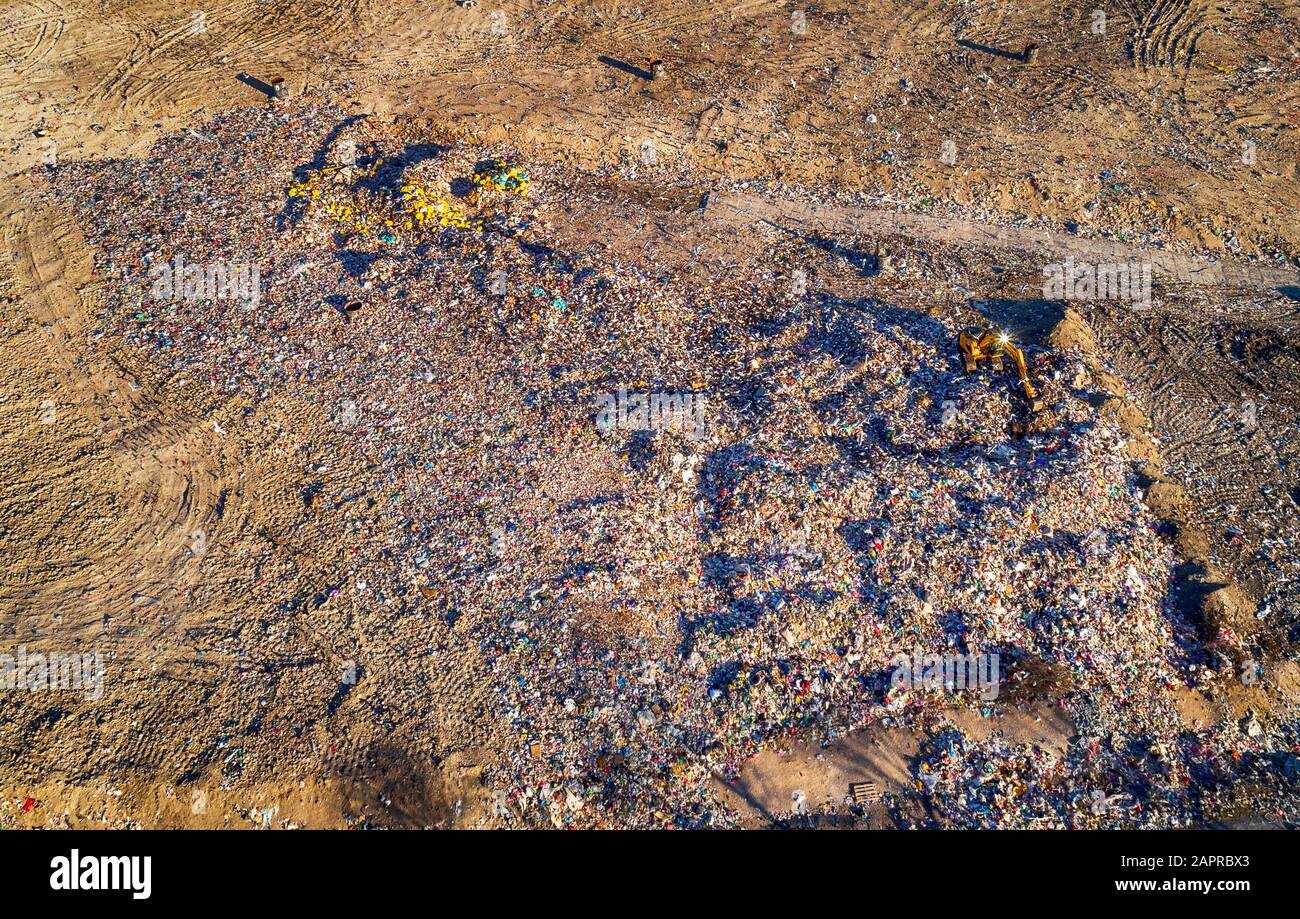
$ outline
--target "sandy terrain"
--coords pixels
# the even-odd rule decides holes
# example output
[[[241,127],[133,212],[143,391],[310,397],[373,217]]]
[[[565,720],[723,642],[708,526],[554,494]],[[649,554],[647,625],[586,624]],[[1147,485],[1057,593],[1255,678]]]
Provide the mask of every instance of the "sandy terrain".
[[[942,308],[972,325],[984,315],[1038,346],[1077,349],[1106,393],[1095,408],[1118,418],[1179,561],[1174,596],[1207,643],[1224,622],[1243,638],[1227,655],[1237,668],[1243,646],[1266,665],[1260,682],[1189,689],[1179,706],[1189,728],[1236,721],[1249,710],[1294,720],[1300,476],[1300,233],[1296,163],[1300,145],[1300,4],[1161,0],[1112,4],[1099,35],[1091,3],[881,2],[686,4],[680,2],[412,4],[345,2],[184,3],[13,0],[0,11],[1,152],[0,357],[0,559],[0,645],[38,650],[102,649],[115,671],[103,700],[0,698],[0,822],[5,826],[480,826],[494,823],[492,773],[511,742],[482,654],[464,625],[406,634],[332,599],[282,616],[285,596],[311,597],[345,570],[355,532],[344,521],[304,512],[303,490],[322,466],[320,406],[281,399],[228,398],[97,332],[108,300],[84,226],[37,193],[53,164],[144,157],[156,141],[232,108],[269,105],[258,83],[283,76],[292,94],[317,93],[351,114],[413,119],[466,145],[508,144],[530,161],[612,178],[565,205],[558,238],[607,240],[609,257],[687,277],[696,260],[757,258],[782,231],[841,241],[828,258],[852,263],[855,244],[887,243],[897,258],[946,274]],[[754,826],[786,807],[793,787],[832,804],[865,775],[897,793],[912,787],[922,731],[874,727],[829,748],[769,746],[722,795]],[[1148,256],[1157,263],[1156,302],[1148,313],[1095,303],[1043,319],[1040,268],[1049,253],[1095,260]],[[998,729],[1018,743],[1063,748],[1074,731],[1040,698],[1005,706]],[[780,186],[719,189],[723,179],[863,195],[865,203],[815,209]],[[412,683],[398,672],[430,642],[442,652]],[[872,289],[925,299],[924,285],[903,275]],[[338,675],[357,661],[374,661],[360,685],[340,688]],[[952,716],[974,737],[993,729],[967,710]],[[650,57],[667,63],[667,79],[645,80]],[[1018,59],[1028,42],[1042,46],[1033,67]],[[1258,418],[1244,430],[1238,419],[1248,402]],[[649,142],[656,166],[637,170]]]

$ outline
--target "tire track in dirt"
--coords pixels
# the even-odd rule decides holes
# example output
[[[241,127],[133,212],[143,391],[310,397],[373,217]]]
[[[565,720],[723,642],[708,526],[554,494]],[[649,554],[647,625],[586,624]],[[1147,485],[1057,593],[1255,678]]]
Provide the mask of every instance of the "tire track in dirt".
[[[283,665],[291,650],[277,648],[254,662],[228,653],[224,637],[247,623],[249,608],[267,601],[255,573],[279,548],[275,535],[302,520],[301,502],[279,449],[266,442],[250,462],[242,404],[201,388],[183,393],[141,354],[138,373],[123,365],[91,337],[91,317],[103,314],[88,246],[70,217],[43,208],[29,193],[0,197],[4,250],[20,255],[12,266],[0,261],[3,290],[21,292],[19,319],[4,324],[0,368],[0,459],[25,473],[0,482],[0,518],[6,565],[0,579],[0,645],[27,647],[31,653],[97,652],[104,668],[105,699],[90,705],[54,694],[42,713],[6,718],[22,700],[0,699],[0,761],[7,775],[84,775],[143,770],[191,774],[223,768],[221,743],[203,734],[221,730],[207,712],[258,712],[288,691],[300,707],[304,694],[288,686],[302,666],[333,668],[330,649],[304,632],[294,646],[305,663]],[[95,741],[69,750],[58,739],[73,734]],[[40,419],[47,403],[55,409],[47,425]],[[195,737],[196,745],[178,744],[177,737]],[[58,721],[59,736],[45,734]]]
[[[23,1],[0,12],[0,36],[5,36],[4,44],[0,45],[0,63],[15,66],[16,75],[21,77],[41,63],[58,44],[66,27],[65,7],[54,0],[21,0]]]
[[[1123,3],[1127,17],[1132,21],[1133,35],[1128,47],[1129,58],[1135,70],[1146,78],[1168,86],[1169,92],[1181,101],[1184,111],[1189,111],[1195,98],[1205,95],[1210,74],[1198,69],[1195,65],[1201,39],[1209,30],[1219,28],[1226,20],[1222,13],[1215,11],[1203,0],[1156,0],[1155,4],[1145,5],[1127,0]]]
[[[1161,439],[1160,453],[1194,499],[1200,517],[1206,521],[1213,552],[1230,563],[1236,577],[1260,598],[1275,588],[1280,577],[1297,575],[1294,559],[1279,558],[1280,569],[1234,542],[1230,526],[1245,534],[1247,546],[1260,546],[1281,534],[1273,528],[1290,501],[1289,490],[1300,487],[1295,471],[1300,468],[1300,447],[1293,434],[1300,409],[1300,356],[1286,340],[1285,329],[1293,324],[1297,314],[1281,304],[1228,312],[1220,316],[1179,316],[1157,321],[1090,310],[1092,324],[1113,365],[1135,384],[1134,392]],[[1231,296],[1221,291],[1214,299]]]
[[[668,35],[678,35],[698,33],[701,26],[716,26],[726,17],[731,20],[746,18],[757,13],[780,10],[784,5],[774,0],[744,0],[738,3],[716,7],[688,7],[678,12],[670,12],[666,15],[644,15],[638,18],[627,17],[617,26],[595,29],[587,40],[594,47],[602,51],[612,47],[639,45],[645,49],[657,47],[662,43],[657,41],[647,44],[647,39]]]
[[[1145,261],[1153,264],[1153,281],[1230,287],[1267,288],[1300,284],[1300,271],[1288,268],[1223,261],[1211,263],[1194,257],[1162,250],[1147,250],[1102,239],[1092,239],[1044,229],[1000,226],[975,221],[905,212],[832,205],[816,207],[798,203],[766,199],[755,193],[724,192],[709,195],[707,214],[722,220],[765,221],[778,226],[791,223],[814,226],[833,233],[864,233],[905,234],[940,242],[1017,249],[1040,253],[1053,262],[1070,254],[1090,262]]]
[[[1078,66],[1066,61],[1078,59],[1077,50],[1087,32],[1088,22],[1082,9],[1052,35],[1050,64],[1026,68],[1018,59],[1029,36],[1039,34],[1039,26],[1019,21],[1007,6],[969,5],[964,6],[948,5],[929,34],[933,36],[935,68],[934,75],[965,83],[973,78],[980,79],[992,71],[980,94],[1003,110],[1016,111],[1027,97],[1033,97],[1043,108],[1074,105],[1094,99],[1108,87],[1106,77],[1088,65]],[[1014,59],[996,55],[985,49],[997,49]],[[1001,75],[994,70],[994,65],[1001,65]]]
[[[106,461],[114,474],[110,491],[118,500],[91,540],[78,543],[75,571],[41,558],[27,559],[25,577],[6,584],[5,599],[20,601],[25,586],[39,590],[34,602],[21,603],[36,622],[61,615],[63,632],[89,638],[101,633],[107,618],[117,618],[143,603],[181,596],[198,582],[198,565],[213,539],[214,511],[222,493],[231,489],[212,441],[216,439],[211,418],[187,418],[170,409],[153,386],[92,353],[79,354],[87,332],[86,317],[98,312],[89,254],[79,233],[67,218],[48,217],[14,199],[5,200],[5,245],[22,256],[13,268],[17,283],[29,292],[28,305],[33,319],[42,327],[48,351],[66,385],[57,402],[72,406],[57,424],[94,433],[80,441],[72,464],[45,467],[66,487],[53,483],[44,490],[52,497],[74,489],[88,462]],[[52,529],[70,509],[44,500],[40,502]],[[60,543],[44,540],[39,544],[53,550]]]
[[[174,103],[197,98],[212,79],[214,69],[228,70],[231,78],[241,65],[249,67],[276,60],[281,56],[307,54],[312,48],[330,44],[342,33],[350,29],[360,8],[358,0],[333,5],[315,0],[278,0],[269,4],[249,0],[205,11],[201,31],[192,16],[148,21],[132,15],[123,22],[128,47],[111,70],[95,84],[90,93],[91,102],[100,104],[112,101],[125,105],[153,105],[165,99]],[[296,30],[293,24],[317,23],[314,29]]]
[[[1138,5],[1126,3],[1126,9],[1136,25],[1131,52],[1135,67],[1144,70],[1160,68],[1185,70],[1190,68],[1192,52],[1197,38],[1203,29],[1204,10],[1199,2],[1194,7],[1191,0],[1158,0],[1145,9]]]

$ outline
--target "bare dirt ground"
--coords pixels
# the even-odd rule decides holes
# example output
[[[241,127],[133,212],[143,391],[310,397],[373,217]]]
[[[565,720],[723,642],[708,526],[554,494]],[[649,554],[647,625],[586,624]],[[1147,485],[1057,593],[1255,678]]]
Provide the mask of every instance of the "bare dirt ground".
[[[291,619],[270,615],[289,584],[309,593],[349,551],[345,529],[303,519],[302,479],[314,461],[304,406],[225,399],[93,334],[104,304],[86,236],[66,212],[36,203],[37,174],[53,162],[141,157],[157,139],[231,108],[268,104],[256,82],[283,76],[293,92],[321,91],[352,113],[417,117],[472,144],[508,143],[529,158],[590,171],[633,165],[649,141],[656,151],[655,179],[612,184],[600,205],[574,204],[574,224],[609,241],[612,255],[685,272],[695,260],[743,252],[762,221],[818,226],[842,242],[885,239],[899,257],[923,264],[932,250],[989,254],[996,271],[935,257],[969,307],[1036,341],[1034,323],[1006,306],[1040,301],[1042,251],[1147,251],[1187,270],[1156,278],[1156,305],[1145,313],[1110,304],[1078,306],[1090,353],[1132,438],[1133,458],[1159,487],[1191,608],[1216,595],[1224,618],[1266,655],[1263,682],[1191,695],[1187,723],[1239,718],[1249,709],[1293,713],[1300,486],[1300,232],[1296,167],[1300,143],[1300,4],[1176,1],[1085,3],[899,2],[565,3],[184,2],[13,0],[0,9],[1,182],[0,361],[0,644],[35,649],[111,647],[118,674],[100,707],[65,701],[0,707],[0,820],[7,826],[345,826],[477,826],[493,821],[485,774],[504,743],[483,664],[471,644],[429,669],[418,700],[385,694],[383,675],[340,697],[336,671],[374,647],[398,653],[414,641],[330,606]],[[737,788],[755,826],[780,809],[794,783],[830,800],[863,773],[905,789],[916,737],[889,733],[852,740],[822,761],[800,747],[792,777],[775,751],[761,754]],[[775,183],[863,197],[863,214],[902,210],[892,225],[848,211],[829,223],[789,203]],[[1071,731],[1032,707],[1008,712],[1008,731],[1023,743],[1060,744]],[[749,214],[700,201],[721,180],[768,179]],[[650,57],[667,62],[667,80],[645,80]],[[1029,42],[1042,46],[1033,67],[1018,58]]]

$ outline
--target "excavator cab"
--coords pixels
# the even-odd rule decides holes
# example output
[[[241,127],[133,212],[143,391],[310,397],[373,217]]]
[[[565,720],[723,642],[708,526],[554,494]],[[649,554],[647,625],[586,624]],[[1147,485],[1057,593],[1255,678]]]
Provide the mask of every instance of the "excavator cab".
[[[1004,357],[1010,359],[1015,367],[1031,412],[1041,412],[1046,403],[1029,379],[1028,366],[1023,351],[1013,344],[1008,333],[989,328],[978,337],[964,331],[959,332],[958,345],[966,372],[975,373],[981,362],[988,362],[996,373],[1002,370]]]

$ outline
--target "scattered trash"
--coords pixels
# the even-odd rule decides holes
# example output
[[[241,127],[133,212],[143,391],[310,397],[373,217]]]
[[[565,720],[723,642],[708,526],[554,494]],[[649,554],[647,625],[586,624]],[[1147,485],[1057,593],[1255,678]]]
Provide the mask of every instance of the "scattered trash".
[[[410,693],[480,681],[508,744],[486,781],[510,803],[499,820],[534,826],[731,826],[737,817],[716,796],[716,778],[734,779],[757,750],[796,736],[825,742],[866,725],[927,726],[954,705],[984,714],[992,706],[948,691],[889,694],[896,656],[962,649],[1000,653],[1008,690],[1023,686],[1034,663],[1060,668],[1073,683],[1059,703],[1082,732],[1067,761],[1040,749],[937,730],[907,796],[924,796],[936,816],[959,826],[1183,826],[1229,803],[1220,785],[1191,776],[1245,774],[1288,738],[1270,723],[1185,731],[1174,690],[1197,685],[1206,663],[1164,601],[1177,560],[1145,504],[1115,420],[1093,408],[1096,390],[1066,394],[1044,428],[1014,435],[1015,404],[1005,380],[963,373],[955,324],[908,301],[886,251],[869,273],[870,241],[860,240],[861,263],[776,230],[755,245],[676,278],[553,230],[581,205],[600,200],[589,176],[516,160],[517,150],[434,143],[408,126],[368,119],[354,126],[357,165],[316,168],[310,157],[345,119],[340,109],[301,93],[273,111],[248,106],[212,120],[200,145],[184,132],[161,140],[147,161],[72,163],[47,180],[97,247],[106,303],[99,328],[216,393],[257,406],[272,398],[303,432],[302,478],[291,502],[304,527],[336,527],[348,547],[337,573],[300,596],[285,575],[283,600],[401,636],[410,653],[366,662],[368,684]],[[267,290],[255,316],[220,298],[160,302],[150,295],[148,266],[182,251],[190,263],[256,261]],[[706,394],[707,432],[698,442],[667,428],[601,436],[594,425],[599,397],[624,387],[630,392]],[[1090,381],[1077,355],[1056,349],[1033,368],[1046,379]],[[930,284],[930,261],[900,241],[911,275]],[[1128,736],[1159,739],[1168,752],[1149,756],[1122,745]],[[806,292],[791,294],[793,270],[815,267]],[[475,669],[453,670],[455,647],[471,648]],[[852,784],[855,806],[876,800],[871,782]],[[841,295],[834,285],[847,275],[868,292]],[[1109,802],[1098,814],[1090,802],[1100,783]],[[410,718],[437,717],[415,701]],[[342,648],[353,628],[326,636]]]

